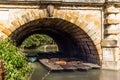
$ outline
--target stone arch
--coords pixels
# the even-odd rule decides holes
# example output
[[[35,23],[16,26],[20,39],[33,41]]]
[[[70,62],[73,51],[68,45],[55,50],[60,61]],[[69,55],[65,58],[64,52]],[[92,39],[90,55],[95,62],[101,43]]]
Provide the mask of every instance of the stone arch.
[[[85,59],[88,63],[89,62],[100,64],[100,61],[99,54],[101,54],[101,48],[100,43],[101,39],[98,36],[100,33],[99,29],[93,27],[92,23],[93,22],[88,23],[87,24],[85,20],[84,21],[79,12],[80,11],[75,11],[75,12],[71,10],[59,10],[55,9],[54,12],[53,17],[51,18],[46,18],[46,14],[45,14],[44,10],[30,10],[26,11],[26,13],[16,18],[11,22],[12,26],[9,28],[4,29],[7,30],[2,32],[5,33],[8,37],[11,34],[17,34],[16,36],[20,36],[22,35],[18,35],[17,31],[18,32],[22,30],[26,30],[25,29],[35,27],[35,25],[45,25],[45,27],[47,27],[51,25],[59,26],[60,25],[62,26],[62,30],[65,31],[60,33],[64,34],[70,34],[72,35],[68,36],[69,38],[66,39],[69,43],[66,44],[69,44],[72,41],[74,41],[73,43],[77,43],[75,44],[70,46],[79,46],[77,47],[79,51],[77,52],[83,52],[82,56],[80,57],[86,56],[87,60]],[[54,36],[58,36],[60,34],[56,34],[58,33],[52,29],[51,31],[54,33],[47,33],[46,33],[47,31],[49,32],[49,30],[44,30],[46,31],[43,30],[43,34],[44,33],[49,35],[53,37],[53,38],[57,40],[59,39],[56,37],[54,38]],[[94,20],[90,18],[91,15],[86,15],[84,19],[88,20],[90,20],[88,19]],[[24,35],[24,38],[30,35],[29,30],[28,31],[29,34]],[[71,41],[69,39],[72,37],[70,36],[74,36],[75,37],[71,39]],[[96,23],[94,24],[99,24],[96,20]],[[59,30],[60,28],[61,27],[56,28]],[[36,30],[35,30],[36,32],[40,32]],[[29,27],[24,27],[24,26],[28,26]],[[58,41],[58,45],[60,42]],[[93,30],[94,28],[94,31],[90,31]],[[11,35],[14,37],[16,37],[15,36]],[[33,32],[30,33],[34,33],[34,31]],[[62,35],[61,38],[63,38]],[[34,21],[34,26],[33,24]],[[74,34],[71,33],[76,33]],[[91,24],[92,26],[90,26]]]

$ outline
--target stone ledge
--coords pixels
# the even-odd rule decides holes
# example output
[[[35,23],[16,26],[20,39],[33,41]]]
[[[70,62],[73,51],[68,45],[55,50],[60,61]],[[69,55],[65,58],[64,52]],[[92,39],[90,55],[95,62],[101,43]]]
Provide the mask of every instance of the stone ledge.
[[[106,30],[105,29],[104,34],[119,34],[120,32],[120,30],[112,30],[108,29],[110,30]]]
[[[106,0],[106,2],[120,2],[120,0]]]
[[[94,3],[96,4],[92,4],[90,5],[101,4],[105,3],[105,0],[31,0],[33,1],[29,0],[11,0],[7,1],[9,0],[3,0],[5,1],[0,1],[0,4],[46,4],[50,3],[55,4],[68,4],[73,5],[71,4],[77,3],[75,5],[80,3],[85,4],[86,4],[89,3],[87,4]]]
[[[102,49],[104,47],[105,48],[109,47],[110,48],[114,47],[118,47],[118,41],[116,40],[109,40],[103,39],[101,43]]]

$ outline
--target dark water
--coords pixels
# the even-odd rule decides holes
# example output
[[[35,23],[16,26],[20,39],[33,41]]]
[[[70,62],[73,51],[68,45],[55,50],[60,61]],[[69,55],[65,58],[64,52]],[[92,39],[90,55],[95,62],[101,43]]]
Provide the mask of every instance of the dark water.
[[[100,70],[92,70],[84,72],[79,71],[75,71],[63,72],[65,71],[57,72],[50,72],[50,74],[48,74],[44,79],[43,76],[45,76],[48,72],[42,65],[41,66],[39,62],[34,62],[36,63],[32,63],[32,64],[35,69],[35,71],[34,71],[32,76],[32,80],[120,80],[120,72],[114,71]]]

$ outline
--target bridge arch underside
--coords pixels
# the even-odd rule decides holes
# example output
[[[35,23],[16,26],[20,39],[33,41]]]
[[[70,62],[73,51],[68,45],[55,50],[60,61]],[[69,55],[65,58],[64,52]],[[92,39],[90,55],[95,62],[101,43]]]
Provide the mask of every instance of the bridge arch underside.
[[[10,36],[13,43],[17,45],[15,46],[20,46],[24,40],[25,39],[29,36],[36,33],[43,34],[45,34],[53,38],[57,44],[59,48],[59,51],[64,55],[69,57],[70,56],[77,57],[81,59],[81,60],[86,62],[95,63],[100,65],[100,62],[98,53],[96,48],[93,42],[89,36],[79,27],[74,24],[69,22],[62,19],[54,18],[42,18],[44,19],[40,19],[32,21],[23,25],[18,28],[13,32],[12,33]]]

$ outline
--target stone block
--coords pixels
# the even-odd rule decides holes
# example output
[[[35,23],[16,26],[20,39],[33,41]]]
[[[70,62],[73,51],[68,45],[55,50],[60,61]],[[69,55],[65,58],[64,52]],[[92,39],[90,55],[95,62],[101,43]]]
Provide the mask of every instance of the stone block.
[[[4,36],[4,34],[1,30],[0,33],[0,37]]]
[[[0,32],[0,39],[4,39],[8,37],[6,34],[1,31]]]
[[[95,40],[92,42],[96,45],[100,44],[101,40]]]
[[[111,48],[103,48],[103,54],[102,58],[103,56],[103,61],[114,61],[114,54]]]
[[[1,32],[4,28],[4,26],[2,25],[0,25],[0,30]]]
[[[84,27],[88,24],[84,22],[83,22],[79,24],[79,27],[83,29],[84,31]]]
[[[104,47],[118,47],[118,41],[116,40],[109,40],[103,39],[101,43],[101,46]]]
[[[58,10],[56,9],[54,9],[53,17],[56,17],[54,18],[58,17],[60,17],[56,15],[58,15]],[[62,12],[62,11],[61,10],[61,12]]]
[[[6,34],[8,37],[11,33],[11,31],[9,29],[4,29],[2,32]]]
[[[118,9],[114,7],[110,7],[106,9],[105,12],[107,14],[114,14],[119,13],[119,9]]]
[[[102,54],[99,54],[99,58],[101,62],[103,59]]]
[[[97,50],[101,49],[101,44],[96,44],[98,45],[95,45]]]
[[[96,33],[90,36],[93,41],[97,40],[101,41],[101,38],[100,33]]]
[[[40,15],[38,14],[40,14],[39,10],[31,10],[29,14],[30,19],[33,20],[41,18],[40,17]]]
[[[116,29],[116,30],[107,29],[109,30],[105,30],[104,33],[105,34],[119,34],[120,32],[120,30]]]
[[[108,25],[107,24],[106,29],[115,30],[116,30],[118,23],[117,25],[113,24],[112,25]]]
[[[93,21],[90,22],[85,26],[84,30],[87,32],[92,29],[93,29],[93,26],[95,26]]]
[[[54,10],[54,15],[53,13],[54,17],[65,19],[67,11],[65,10]]]
[[[102,69],[111,70],[116,70],[116,71],[120,70],[119,62],[113,61],[102,61]]]
[[[120,2],[119,0],[105,0],[108,2]]]
[[[118,36],[114,34],[109,34],[111,35],[106,35],[104,36],[106,40],[118,40]]]
[[[106,16],[106,18],[111,19],[115,19],[116,18],[116,14],[110,14]]]
[[[95,34],[96,32],[96,30],[97,29],[93,28],[91,29],[86,33],[90,36],[91,36]]]
[[[65,17],[65,20],[70,21],[72,20],[72,17],[68,12]]]
[[[119,48],[103,48],[103,61],[118,61],[119,60],[118,55],[119,57]]]
[[[20,25],[18,19],[17,19],[12,22],[10,23],[16,27],[19,27]]]
[[[119,24],[120,22],[120,20],[116,19],[112,19],[108,18],[110,19],[107,18],[105,21],[105,24]]]
[[[116,48],[112,51],[114,51],[114,59],[115,61],[119,61],[119,48]]]
[[[75,23],[77,20],[79,16],[79,12],[77,11],[68,10],[63,12],[65,12],[65,13],[64,16],[65,15],[65,19],[70,22],[73,23]],[[64,17],[63,15],[63,20],[64,18]],[[62,19],[62,16],[61,17]]]
[[[74,2],[81,3],[79,2],[86,3],[104,3],[106,1],[104,0],[64,0],[65,3],[66,2]],[[63,0],[62,0],[62,1],[63,1]]]
[[[40,9],[39,14],[40,18],[45,18],[46,16],[44,10],[45,9],[41,10]]]
[[[102,53],[102,49],[98,49],[100,50],[97,50],[99,55],[103,54]]]
[[[39,10],[35,10],[34,13],[34,17],[35,19],[39,19],[40,18],[40,14],[39,16],[40,13]]]
[[[9,27],[11,28],[8,28],[11,32],[15,30],[17,28],[13,26]]]
[[[24,20],[21,19],[23,18],[18,18],[19,24],[21,25],[25,24]]]
[[[22,19],[24,22],[25,23],[29,22],[30,21],[31,21],[29,14],[30,13],[25,13],[27,14],[22,15]]]
[[[117,15],[116,13],[116,19],[120,20],[120,11]]]

